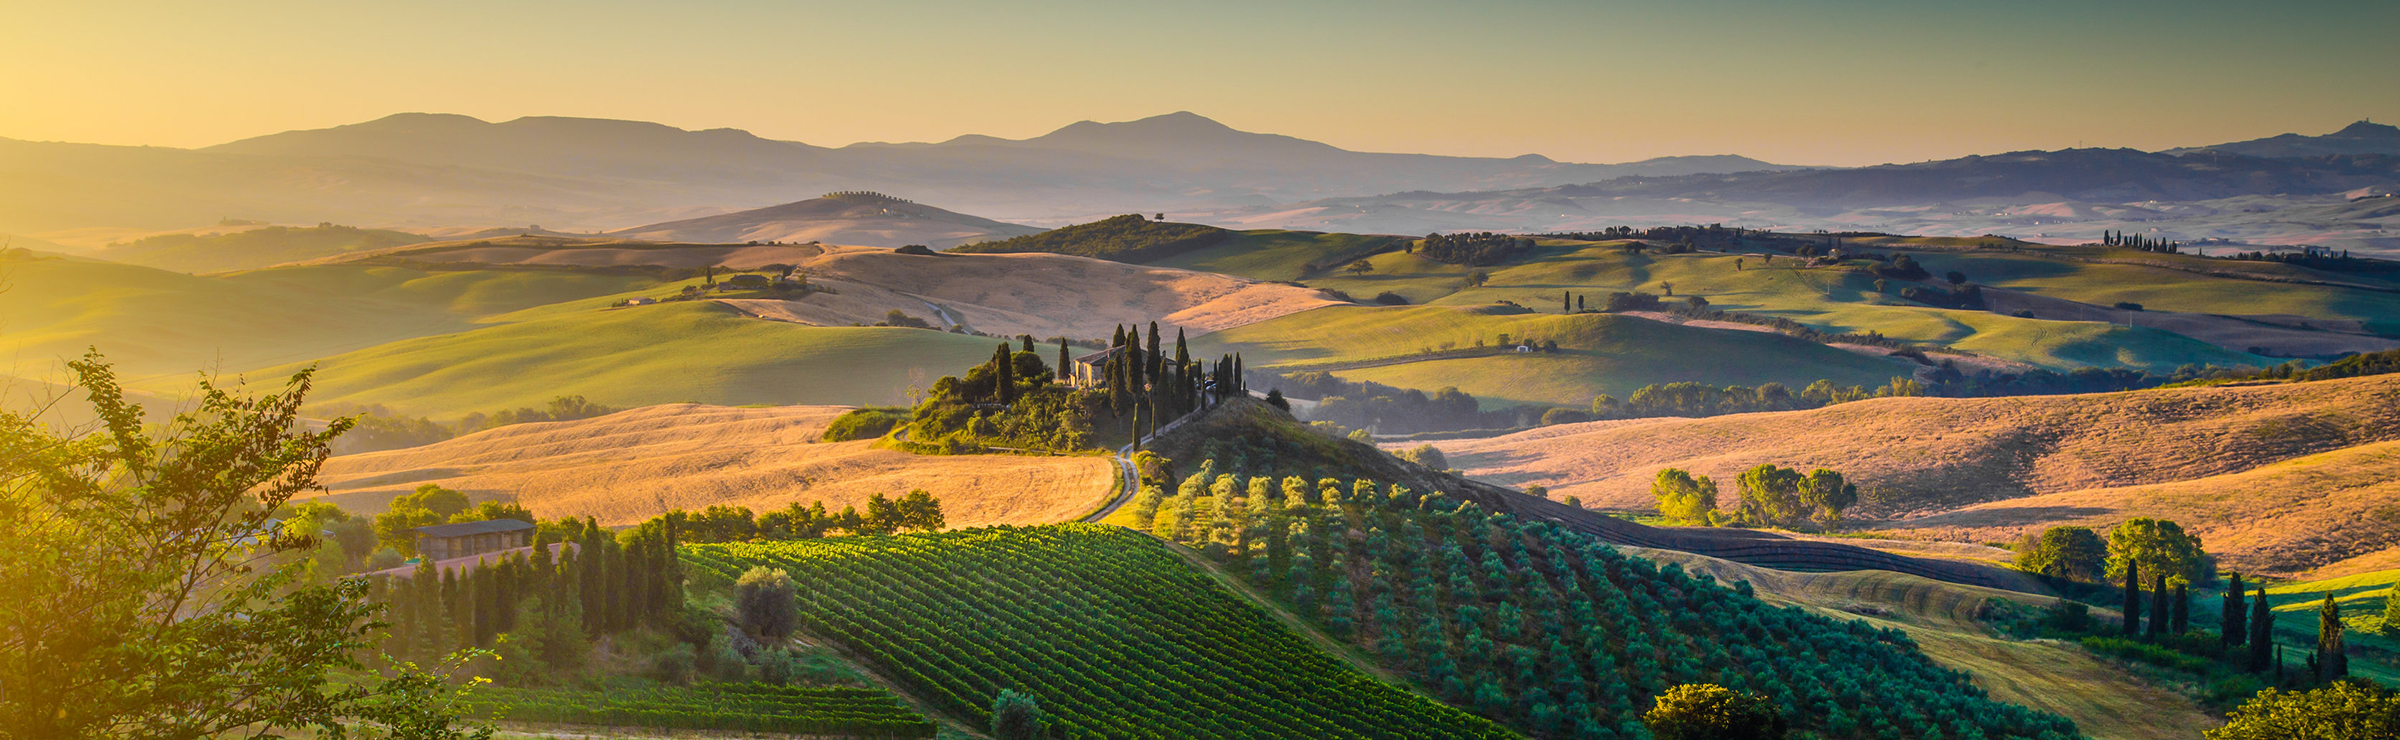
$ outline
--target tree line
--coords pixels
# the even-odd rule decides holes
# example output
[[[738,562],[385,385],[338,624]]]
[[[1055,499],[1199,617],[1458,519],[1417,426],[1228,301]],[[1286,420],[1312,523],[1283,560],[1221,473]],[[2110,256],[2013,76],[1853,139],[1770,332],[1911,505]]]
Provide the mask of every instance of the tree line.
[[[1405,251],[1422,253],[1425,258],[1444,263],[1471,266],[1488,266],[1502,263],[1533,247],[1536,241],[1531,238],[1486,232],[1450,234],[1432,233],[1412,244],[1404,246]]]
[[[362,406],[333,403],[313,410],[322,414],[354,417],[353,427],[337,443],[336,454],[350,454],[422,446],[483,430],[525,423],[580,420],[615,413],[623,409],[592,402],[580,395],[565,395],[552,398],[542,409],[522,407],[488,413],[472,412],[451,423],[440,423],[427,418],[403,415],[379,404]]]
[[[1718,486],[1710,477],[1675,468],[1662,469],[1654,478],[1651,492],[1660,515],[1681,524],[1712,526],[1744,525],[1791,529],[1830,528],[1842,522],[1842,512],[1858,501],[1858,489],[1837,472],[1820,468],[1804,474],[1797,470],[1763,463],[1740,474],[1737,479],[1737,507],[1730,511],[1718,509]]]
[[[927,453],[957,454],[997,447],[1029,448],[1062,452],[1089,449],[1107,440],[1137,440],[1169,422],[1232,395],[1245,393],[1241,356],[1227,353],[1212,363],[1194,359],[1179,328],[1172,356],[1162,351],[1162,329],[1152,321],[1145,336],[1141,326],[1118,326],[1088,388],[1071,386],[1076,361],[1066,340],[1055,340],[1056,367],[1046,363],[1029,335],[1018,336],[1019,345],[999,344],[990,359],[959,376],[946,376],[936,381],[905,424],[904,448]]]

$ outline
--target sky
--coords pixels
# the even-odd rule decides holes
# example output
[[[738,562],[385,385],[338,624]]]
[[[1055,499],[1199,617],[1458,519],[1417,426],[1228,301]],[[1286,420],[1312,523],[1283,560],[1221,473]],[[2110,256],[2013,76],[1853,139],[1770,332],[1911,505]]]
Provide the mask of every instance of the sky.
[[[193,2],[146,0],[0,0],[0,138],[193,148],[282,131],[355,123],[399,112],[458,113],[496,121],[531,115],[636,119],[693,129],[728,127],[830,147],[860,141],[936,141],[973,133],[1025,139],[1079,120],[1121,121],[1187,109],[1244,130],[1293,135],[1356,150],[1618,162],[1668,155],[1735,153],[1788,164],[1858,165],[2078,146],[2158,149],[2336,129],[2362,118],[2400,124],[2400,3],[2389,0],[2030,0],[1966,2],[1955,0],[1549,0],[1321,2],[973,1],[566,0]]]

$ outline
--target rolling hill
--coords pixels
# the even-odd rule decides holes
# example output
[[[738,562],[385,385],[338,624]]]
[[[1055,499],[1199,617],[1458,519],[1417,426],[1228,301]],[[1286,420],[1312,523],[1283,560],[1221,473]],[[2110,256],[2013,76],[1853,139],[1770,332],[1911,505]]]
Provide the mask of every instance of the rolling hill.
[[[698,510],[713,505],[745,506],[759,513],[822,500],[832,510],[859,505],[878,492],[895,499],[913,489],[925,489],[940,498],[950,527],[1046,523],[1071,519],[1110,493],[1116,469],[1100,457],[922,456],[876,448],[870,441],[831,443],[819,441],[827,424],[848,407],[792,406],[746,408],[667,403],[579,421],[521,424],[483,431],[422,447],[334,457],[321,471],[328,499],[353,512],[380,512],[393,496],[430,482],[467,493],[475,500],[514,500],[545,518],[590,516],[609,526],[633,524],[672,509]]]
[[[913,243],[939,249],[965,243],[1036,234],[1040,229],[971,216],[874,193],[834,193],[823,197],[733,213],[647,225],[611,232],[611,236],[642,240],[691,243],[812,242],[893,248]]]
[[[1775,333],[1696,328],[1626,316],[1602,314],[1539,314],[1496,306],[1443,306],[1411,307],[1333,306],[1209,334],[1193,342],[1196,353],[1240,352],[1251,371],[1328,370],[1344,378],[1426,390],[1454,386],[1493,407],[1518,405],[1585,406],[1600,392],[1625,397],[1643,385],[1691,380],[1718,386],[1775,382],[1798,388],[1820,379],[1872,387],[1912,373],[1909,366],[1876,356],[1849,352]],[[1521,353],[1501,349],[1503,342],[1557,342],[1559,350]]]
[[[1686,419],[1610,421],[1552,426],[1494,438],[1437,442],[1451,463],[1477,478],[1507,485],[1542,484],[1558,495],[1578,495],[1588,506],[1621,511],[1650,510],[1649,481],[1661,468],[1680,467],[1730,484],[1740,471],[1760,464],[1835,469],[1859,485],[1863,499],[1854,513],[1892,527],[1914,526],[1913,515],[1931,515],[1973,505],[2086,489],[2165,484],[2247,471],[2267,465],[2394,439],[2400,376],[2380,376],[2299,384],[2167,389],[2109,394],[1978,399],[1894,398],[1860,401],[1814,410]],[[2261,531],[2299,540],[2315,533]]]

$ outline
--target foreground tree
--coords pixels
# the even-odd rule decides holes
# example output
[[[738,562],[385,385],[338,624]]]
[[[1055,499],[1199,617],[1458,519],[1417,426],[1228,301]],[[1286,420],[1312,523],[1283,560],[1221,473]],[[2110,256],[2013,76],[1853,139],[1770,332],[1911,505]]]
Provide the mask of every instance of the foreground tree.
[[[1037,700],[1033,696],[1011,689],[1004,689],[997,695],[991,710],[991,736],[999,740],[1037,740],[1044,735],[1044,725]]]
[[[396,662],[385,672],[368,672],[358,659],[379,641],[378,606],[367,603],[364,580],[316,586],[294,585],[314,536],[278,527],[274,513],[296,494],[312,488],[331,441],[352,424],[339,419],[320,432],[308,432],[298,414],[311,373],[295,374],[281,394],[246,399],[206,383],[197,409],[177,416],[161,439],[145,434],[141,407],[127,402],[109,367],[96,353],[69,364],[93,406],[100,428],[89,435],[61,435],[20,416],[0,415],[0,559],[0,679],[0,738],[196,738],[236,733],[256,736],[307,728],[333,736],[448,738],[469,736],[457,726],[456,696],[440,678]]]
[[[1642,715],[1642,720],[1656,740],[1779,740],[1787,735],[1787,724],[1770,699],[1754,694],[1742,693],[1711,684],[1685,684],[1672,687],[1658,697],[1655,707]]]
[[[2213,563],[2203,549],[2200,538],[2189,534],[2174,521],[2134,517],[2109,532],[2108,574],[2112,579],[2123,575],[2131,564],[2138,563],[2141,571],[2168,577],[2171,582],[2204,583],[2212,579]]]
[[[2344,680],[2307,692],[2283,692],[2272,689],[2264,690],[2235,710],[2224,727],[2203,731],[2206,740],[2364,740],[2400,737],[2400,695],[2371,683]]]

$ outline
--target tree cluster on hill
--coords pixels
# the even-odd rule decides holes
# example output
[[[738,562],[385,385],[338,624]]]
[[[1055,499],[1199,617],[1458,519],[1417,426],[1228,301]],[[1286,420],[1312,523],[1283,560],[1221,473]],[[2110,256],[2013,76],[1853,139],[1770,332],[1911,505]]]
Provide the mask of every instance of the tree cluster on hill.
[[[1906,378],[1895,378],[1889,384],[1872,389],[1856,386],[1842,387],[1821,379],[1796,392],[1779,383],[1767,383],[1756,387],[1740,386],[1715,387],[1688,381],[1643,386],[1622,401],[1608,394],[1597,395],[1586,412],[1565,408],[1544,416],[1544,424],[1619,419],[1664,417],[1704,417],[1729,414],[1810,409],[1870,398],[1925,395],[1924,386]]]
[[[1763,464],[1743,472],[1737,480],[1737,507],[1731,511],[1717,510],[1717,484],[1707,476],[1694,476],[1683,470],[1671,468],[1662,470],[1653,482],[1652,495],[1662,516],[1689,524],[1721,525],[1734,524],[1792,529],[1832,527],[1841,521],[1842,512],[1858,500],[1858,490],[1837,472],[1820,468],[1803,475],[1798,470]]]
[[[1215,245],[1232,236],[1235,232],[1207,225],[1153,221],[1138,214],[1126,214],[1090,223],[1067,226],[1038,233],[1000,240],[965,244],[946,250],[955,253],[993,253],[1044,252],[1089,257],[1131,263],[1147,262]]]
[[[2179,386],[2209,385],[2234,382],[2277,381],[2305,382],[2380,375],[2400,372],[2400,349],[2353,355],[2313,368],[2306,368],[2301,361],[2293,361],[2266,368],[2180,368],[2170,383]]]
[[[1742,583],[1725,586],[1671,564],[1663,568],[1547,522],[1491,514],[1471,504],[1368,481],[1274,475],[1253,456],[1223,469],[1207,459],[1172,492],[1145,491],[1151,533],[1192,546],[1293,611],[1451,703],[1542,738],[1653,738],[1642,718],[1662,705],[1652,698],[1679,684],[1706,682],[1759,697],[1792,727],[1825,738],[1913,737],[2062,738],[2075,736],[2074,725],[2058,717],[1989,700],[1961,674],[1934,665],[1903,633],[1764,604]],[[1663,702],[1672,716],[1686,701]]]
[[[1427,259],[1450,264],[1474,266],[1488,266],[1502,263],[1533,247],[1536,240],[1530,238],[1484,232],[1478,233],[1443,234],[1437,233],[1429,234],[1408,248],[1421,253]]]
[[[1918,303],[1937,307],[1972,310],[1984,310],[1986,304],[1979,285],[1965,285],[1950,290],[1921,286],[1904,286],[1899,293],[1901,298]]]
[[[1180,329],[1172,357],[1161,350],[1161,329],[1153,322],[1145,339],[1141,327],[1119,327],[1093,384],[1080,388],[1065,384],[1073,359],[1063,338],[1054,347],[1060,366],[1054,369],[1035,351],[1031,336],[1020,336],[1021,349],[1000,343],[991,360],[970,369],[964,376],[946,376],[936,381],[905,425],[904,448],[927,453],[956,454],[994,447],[1024,448],[1063,452],[1090,449],[1102,440],[1137,440],[1169,422],[1232,395],[1244,393],[1240,356],[1226,354],[1213,364],[1192,359]]]
[[[2102,245],[2107,246],[2126,247],[2143,251],[2172,254],[2180,252],[2180,243],[2167,240],[2162,240],[2138,234],[2129,234],[2119,231],[2105,231]]]

